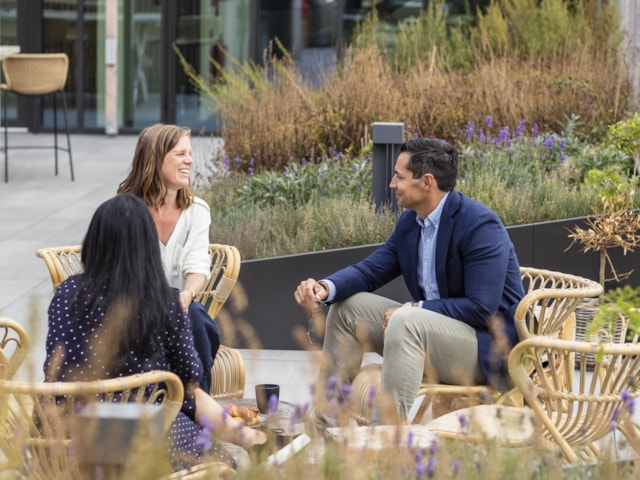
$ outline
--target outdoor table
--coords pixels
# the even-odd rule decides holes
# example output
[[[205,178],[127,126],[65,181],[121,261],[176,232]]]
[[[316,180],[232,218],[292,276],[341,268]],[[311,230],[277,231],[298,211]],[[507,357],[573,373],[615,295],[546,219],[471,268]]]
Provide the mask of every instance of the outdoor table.
[[[280,448],[287,444],[302,433],[306,433],[306,426],[304,422],[305,418],[295,418],[295,405],[279,399],[277,412],[273,415],[269,416],[265,426],[271,431],[276,441],[276,446]],[[249,407],[256,407],[257,403],[255,398],[245,398],[241,399],[232,399],[218,400],[222,406],[229,405],[233,405]]]

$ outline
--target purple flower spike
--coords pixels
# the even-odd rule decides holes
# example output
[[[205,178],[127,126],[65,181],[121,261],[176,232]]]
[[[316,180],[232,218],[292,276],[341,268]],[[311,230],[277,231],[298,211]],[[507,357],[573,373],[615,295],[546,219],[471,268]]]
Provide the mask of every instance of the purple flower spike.
[[[629,413],[629,414],[633,416],[635,409],[635,399],[631,393],[627,390],[626,389],[622,391],[621,396],[625,406]]]
[[[469,426],[469,420],[467,416],[463,413],[458,416],[458,420],[462,431],[466,431]]]
[[[539,128],[537,123],[534,123],[533,130],[533,135],[536,136],[538,134]]]
[[[366,405],[369,407],[373,407],[376,397],[378,388],[374,385],[371,385],[368,390],[367,393],[367,398]]]
[[[474,123],[470,121],[468,121],[467,124],[467,128],[465,133],[465,137],[468,138],[473,136],[474,130]]]
[[[413,446],[415,435],[413,431],[411,430],[410,429],[407,435],[407,448],[411,449]]]
[[[268,414],[271,415],[276,413],[277,412],[278,404],[278,396],[272,394],[269,398],[268,405]]]
[[[230,165],[230,160],[228,155],[225,155],[224,160],[225,168],[228,169],[229,169]]]
[[[492,115],[491,117],[490,115],[486,117],[486,124],[487,128],[491,128],[492,126]]]

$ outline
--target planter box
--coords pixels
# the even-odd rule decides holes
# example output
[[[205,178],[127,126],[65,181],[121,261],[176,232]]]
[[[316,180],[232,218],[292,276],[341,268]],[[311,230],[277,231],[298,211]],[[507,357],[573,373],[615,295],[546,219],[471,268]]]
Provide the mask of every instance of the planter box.
[[[377,248],[378,244],[255,260],[243,261],[239,281],[247,296],[248,307],[241,311],[233,310],[233,306],[229,305],[230,313],[234,319],[242,318],[252,325],[264,349],[300,350],[321,347],[295,341],[293,334],[294,328],[307,328],[308,317],[305,311],[296,304],[292,294],[301,280],[311,277],[319,279],[345,266],[357,262]],[[516,250],[521,265],[570,273],[598,280],[598,256],[595,252],[582,253],[578,245],[565,252],[571,243],[567,229],[584,223],[584,217],[517,226],[507,228]],[[640,250],[625,256],[620,248],[610,251],[611,258],[620,271],[624,272],[636,267],[633,273],[622,285],[640,286]],[[402,302],[409,299],[403,280],[399,278],[377,291],[379,293]],[[610,282],[607,288],[614,288],[617,284]],[[238,343],[237,347],[246,347]]]

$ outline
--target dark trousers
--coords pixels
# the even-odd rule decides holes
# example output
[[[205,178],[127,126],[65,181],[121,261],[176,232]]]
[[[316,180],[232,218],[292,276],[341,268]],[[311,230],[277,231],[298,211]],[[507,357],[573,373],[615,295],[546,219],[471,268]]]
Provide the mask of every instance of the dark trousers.
[[[188,315],[191,321],[195,347],[198,354],[202,362],[204,370],[200,385],[205,392],[209,393],[211,388],[211,370],[218,350],[220,345],[221,335],[218,324],[209,315],[203,305],[198,302],[192,302],[189,307]]]

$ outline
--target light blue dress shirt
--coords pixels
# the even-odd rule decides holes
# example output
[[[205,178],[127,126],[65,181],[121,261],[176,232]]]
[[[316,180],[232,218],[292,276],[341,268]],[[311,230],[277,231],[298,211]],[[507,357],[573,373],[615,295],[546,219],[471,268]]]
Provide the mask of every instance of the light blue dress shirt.
[[[426,300],[440,299],[436,276],[435,263],[435,255],[437,239],[437,233],[444,204],[449,193],[447,192],[433,211],[427,217],[424,221],[418,217],[415,218],[421,229],[421,239],[418,249],[418,258],[419,264],[417,265],[418,281],[422,287]]]

